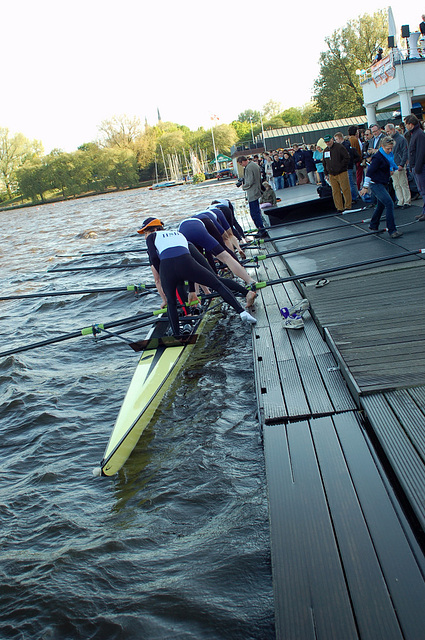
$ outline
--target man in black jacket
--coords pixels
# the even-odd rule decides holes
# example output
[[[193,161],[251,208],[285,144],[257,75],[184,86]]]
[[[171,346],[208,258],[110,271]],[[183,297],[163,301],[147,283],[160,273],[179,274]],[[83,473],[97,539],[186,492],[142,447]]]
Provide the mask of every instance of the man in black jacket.
[[[422,214],[416,217],[420,222],[425,222],[425,133],[421,128],[419,120],[414,114],[405,117],[406,128],[410,134],[408,153],[409,151],[409,165],[414,177],[420,193],[423,199],[424,203]]]

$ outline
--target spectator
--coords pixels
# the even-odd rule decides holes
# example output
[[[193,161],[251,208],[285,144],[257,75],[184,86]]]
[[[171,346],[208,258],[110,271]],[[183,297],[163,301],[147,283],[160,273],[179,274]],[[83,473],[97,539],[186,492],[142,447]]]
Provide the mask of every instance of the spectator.
[[[423,209],[422,214],[416,217],[420,222],[425,222],[425,134],[421,127],[418,119],[415,115],[411,114],[404,119],[410,138],[408,150],[408,160],[410,168],[414,176],[419,192],[423,199]]]
[[[374,64],[382,60],[383,49],[381,48],[379,48],[377,53],[374,59],[373,64]]]
[[[308,181],[312,184],[316,185],[316,178],[315,176],[316,168],[313,157],[313,150],[306,147],[305,146],[303,150],[306,172],[307,170]]]
[[[307,172],[305,166],[305,161],[303,151],[299,147],[299,145],[295,144],[293,146],[294,151],[293,156],[295,166],[295,170],[298,182],[298,184],[304,184],[307,180]]]
[[[408,209],[411,205],[411,197],[406,170],[406,166],[408,157],[408,147],[406,139],[397,131],[393,123],[387,123],[385,126],[385,133],[393,139],[394,143],[393,153],[395,163],[399,169],[392,174],[392,180],[397,200],[396,208],[401,208]]]
[[[356,202],[359,197],[356,181],[355,162],[360,161],[360,156],[355,149],[352,148],[349,140],[345,140],[343,135],[341,132],[337,132],[334,137],[336,142],[343,145],[349,153],[350,157],[348,168],[348,174],[352,199],[352,202]]]
[[[394,218],[394,203],[388,192],[387,188],[390,180],[391,172],[397,169],[392,152],[394,142],[391,137],[383,137],[380,149],[374,154],[366,175],[364,185],[359,195],[364,196],[370,188],[377,201],[377,205],[370,221],[369,229],[373,231],[378,231],[381,217],[384,210],[386,211],[386,223],[388,232],[393,239],[403,236],[402,232],[397,231]]]
[[[328,148],[324,152],[324,163],[325,175],[329,177],[329,181],[331,186],[334,203],[338,213],[351,209],[352,201],[349,179],[347,171],[350,159],[350,155],[344,146],[335,142],[332,136],[327,135],[323,137]]]
[[[362,156],[362,151],[359,139],[359,132],[358,127],[353,125],[348,128],[348,139],[352,148],[357,152],[359,156],[359,160],[355,164],[356,182],[357,190],[359,190],[361,186],[363,178],[363,170],[361,162]]]
[[[373,137],[369,140],[368,153],[369,158],[373,155],[378,152],[381,145],[381,139],[383,138],[383,134],[382,130],[380,126],[376,124],[373,124],[369,127]]]
[[[273,162],[272,158],[269,153],[265,153],[264,156],[264,161],[263,165],[264,171],[263,170],[264,179],[272,184],[273,182],[273,175],[272,162]]]
[[[288,179],[288,186],[295,186],[296,184],[295,162],[288,150],[283,153],[283,166],[284,172]]]
[[[284,188],[283,179],[283,162],[279,158],[277,152],[273,157],[272,167],[274,187],[275,191],[279,190]]]
[[[262,183],[265,190],[264,190],[260,199],[260,208],[263,210],[271,207],[275,207],[277,203],[276,195],[271,186],[269,182],[265,181]]]
[[[239,156],[237,159],[237,163],[243,167],[244,172],[242,188],[246,193],[251,217],[255,225],[259,231],[259,235],[263,236],[267,233],[262,219],[259,201],[262,192],[261,185],[261,172],[258,164],[250,160],[245,156]]]
[[[326,184],[323,162],[323,151],[320,147],[316,145],[313,153],[313,157],[316,167],[317,176],[319,177],[322,186],[326,186],[327,182]]]

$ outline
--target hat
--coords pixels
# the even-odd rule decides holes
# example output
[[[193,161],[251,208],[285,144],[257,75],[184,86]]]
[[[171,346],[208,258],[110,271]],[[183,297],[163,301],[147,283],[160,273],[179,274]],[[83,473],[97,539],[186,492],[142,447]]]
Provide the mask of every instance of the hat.
[[[332,136],[330,135],[325,135],[323,138],[324,141],[327,142],[331,141],[332,140]]]
[[[146,229],[152,227],[161,227],[164,225],[163,224],[158,218],[150,217],[143,221],[142,226],[138,231],[139,234],[143,234]]]

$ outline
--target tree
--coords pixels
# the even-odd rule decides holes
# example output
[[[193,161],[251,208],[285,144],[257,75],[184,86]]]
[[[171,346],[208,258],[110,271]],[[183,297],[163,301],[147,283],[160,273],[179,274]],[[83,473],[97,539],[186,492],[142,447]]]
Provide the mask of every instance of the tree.
[[[12,198],[15,187],[17,187],[17,170],[24,165],[24,163],[38,156],[42,153],[42,146],[40,142],[35,140],[31,141],[25,137],[21,132],[11,136],[8,128],[0,128],[0,181],[3,182],[6,189],[8,198]]]
[[[45,162],[38,158],[35,158],[34,160],[26,162],[22,167],[17,170],[16,175],[18,183],[19,191],[23,198],[35,201],[39,198],[43,202],[45,201],[44,194],[50,188],[50,180],[49,169]]]
[[[249,109],[248,109],[238,115],[238,121],[241,122],[248,122],[257,123],[261,122],[261,116],[260,112],[255,110]]]
[[[283,110],[281,103],[277,101],[270,99],[263,107],[263,117],[268,120],[280,114]]]
[[[98,128],[101,135],[101,145],[107,147],[132,148],[136,140],[142,133],[142,127],[140,119],[135,116],[131,118],[126,115],[114,116],[111,119],[102,121]]]
[[[251,135],[251,130],[249,122],[241,122],[238,120],[234,120],[231,124],[235,131],[237,136],[237,141],[243,141],[248,139]]]
[[[318,110],[313,121],[327,120],[364,114],[363,95],[356,70],[369,67],[378,48],[385,49],[388,30],[388,22],[385,10],[380,10],[371,15],[367,14],[361,15],[356,19],[348,22],[346,26],[337,30],[330,37],[324,38],[329,50],[320,54],[320,74],[314,84],[315,96]]]

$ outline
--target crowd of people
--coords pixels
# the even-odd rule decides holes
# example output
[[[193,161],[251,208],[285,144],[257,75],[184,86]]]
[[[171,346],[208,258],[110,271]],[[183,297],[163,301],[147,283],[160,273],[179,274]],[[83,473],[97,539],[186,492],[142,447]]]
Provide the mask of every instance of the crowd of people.
[[[422,196],[424,203],[423,212],[416,217],[420,222],[425,222],[425,135],[422,122],[412,113],[401,124],[387,123],[384,128],[377,124],[371,124],[366,130],[351,125],[345,135],[341,132],[325,136],[314,145],[295,144],[289,149],[280,149],[251,157],[240,156],[237,161],[244,169],[244,176],[238,183],[246,192],[252,219],[260,234],[264,232],[264,224],[261,214],[262,209],[276,206],[277,201],[276,192],[299,185],[310,183],[317,186],[320,195],[332,195],[336,209],[340,213],[351,209],[358,201],[376,206],[370,227],[373,231],[378,229],[381,216],[385,208],[387,228],[392,238],[402,237],[402,233],[397,230],[394,218],[394,209],[409,209],[412,201]]]

